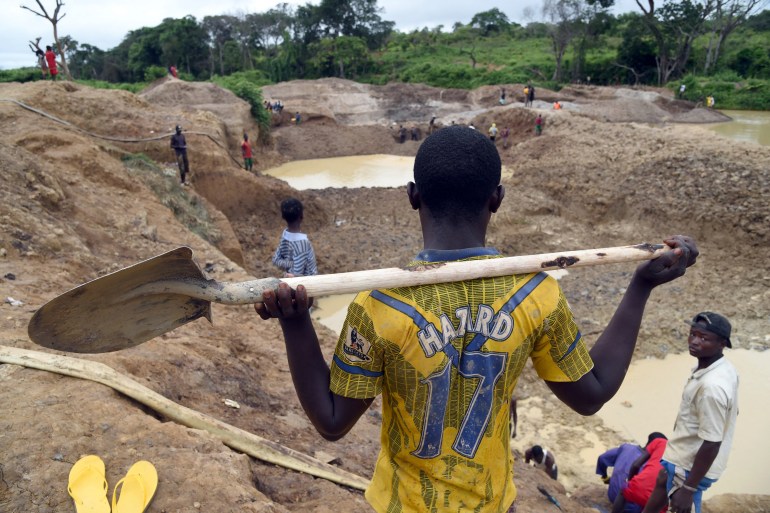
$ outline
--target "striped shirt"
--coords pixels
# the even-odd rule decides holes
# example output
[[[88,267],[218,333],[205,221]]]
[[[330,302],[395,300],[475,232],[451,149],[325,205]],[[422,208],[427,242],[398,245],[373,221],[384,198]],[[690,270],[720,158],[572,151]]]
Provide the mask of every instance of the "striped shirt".
[[[297,276],[302,276],[317,275],[316,257],[312,246],[306,234],[291,232],[284,230],[279,244],[272,259],[273,264],[287,273]]]

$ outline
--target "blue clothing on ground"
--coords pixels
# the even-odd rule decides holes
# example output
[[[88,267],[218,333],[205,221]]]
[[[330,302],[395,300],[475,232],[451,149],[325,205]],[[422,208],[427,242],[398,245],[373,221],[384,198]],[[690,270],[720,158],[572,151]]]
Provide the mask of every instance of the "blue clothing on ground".
[[[607,475],[607,471],[608,467],[613,467],[608,490],[608,497],[610,502],[614,502],[618,494],[627,486],[628,480],[628,476],[631,465],[642,455],[643,449],[639,446],[635,444],[626,443],[615,448],[611,449],[600,455],[597,461],[596,474],[602,476]]]

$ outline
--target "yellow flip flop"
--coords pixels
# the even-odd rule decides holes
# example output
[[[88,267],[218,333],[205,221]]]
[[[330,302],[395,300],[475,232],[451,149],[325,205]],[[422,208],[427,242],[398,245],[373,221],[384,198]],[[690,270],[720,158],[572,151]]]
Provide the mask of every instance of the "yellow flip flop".
[[[113,492],[112,505],[112,513],[143,513],[146,509],[153,497],[158,485],[158,476],[155,468],[149,461],[139,461],[130,468],[126,476],[116,484]],[[118,487],[121,488],[119,499],[117,496]]]
[[[105,478],[105,464],[98,456],[88,455],[77,461],[69,471],[68,492],[74,501],[77,513],[110,513],[110,506],[107,496],[107,482]]]

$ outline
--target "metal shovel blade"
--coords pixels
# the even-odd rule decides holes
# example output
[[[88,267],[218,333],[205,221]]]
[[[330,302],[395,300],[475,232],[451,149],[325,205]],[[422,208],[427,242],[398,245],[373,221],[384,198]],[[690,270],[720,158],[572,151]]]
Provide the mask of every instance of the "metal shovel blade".
[[[193,280],[205,280],[204,274],[192,259],[192,250],[187,247],[181,247],[99,278],[79,286],[53,299],[38,310],[31,319],[28,329],[29,336],[36,344],[52,349],[80,353],[97,353],[108,352],[135,346],[203,316],[211,321],[211,302],[177,293],[136,294],[137,289],[148,282],[168,280],[186,281]]]

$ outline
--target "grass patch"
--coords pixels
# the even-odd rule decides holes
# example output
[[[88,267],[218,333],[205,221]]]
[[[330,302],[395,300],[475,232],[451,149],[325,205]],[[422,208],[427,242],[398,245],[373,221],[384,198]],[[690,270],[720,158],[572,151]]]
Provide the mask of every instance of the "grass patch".
[[[222,238],[222,234],[214,225],[207,209],[198,199],[197,195],[190,194],[179,184],[176,169],[173,169],[173,173],[168,172],[169,168],[162,167],[143,153],[126,155],[122,157],[122,161],[127,170],[134,178],[138,179],[150,188],[162,204],[171,210],[175,217],[179,221],[191,231],[210,243],[216,245]]]

